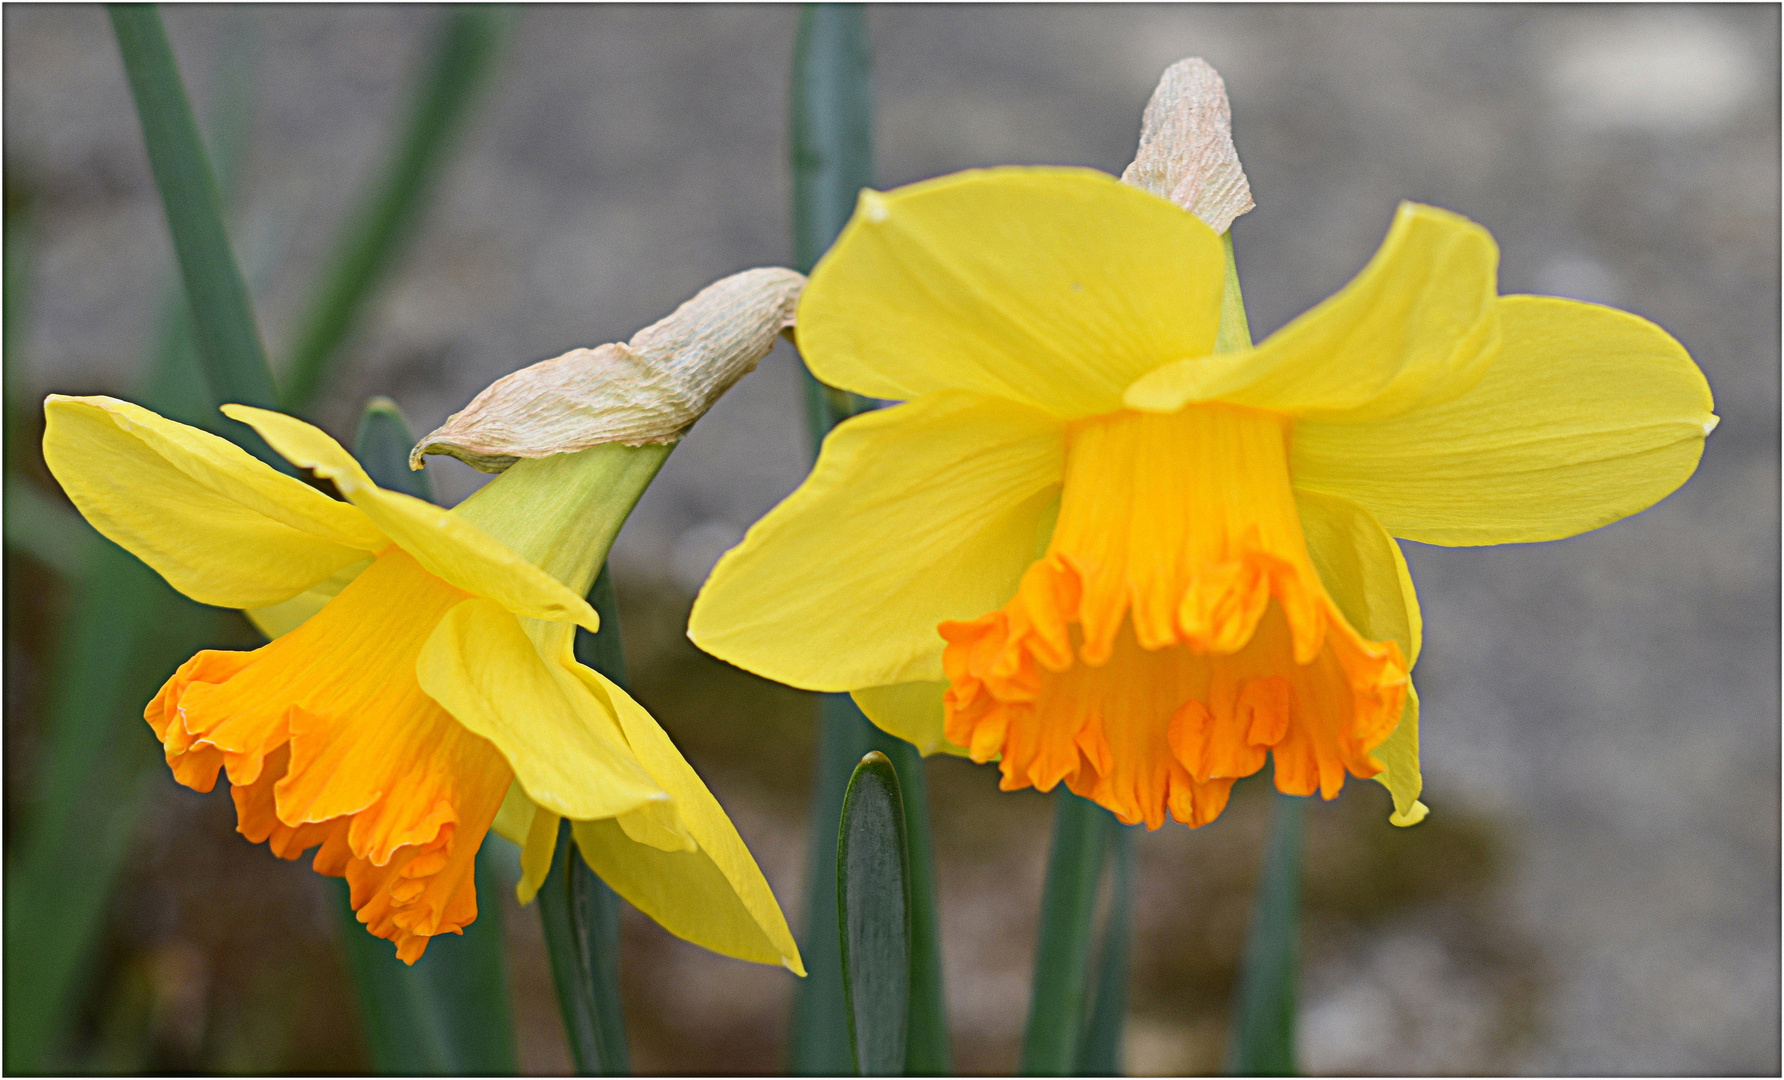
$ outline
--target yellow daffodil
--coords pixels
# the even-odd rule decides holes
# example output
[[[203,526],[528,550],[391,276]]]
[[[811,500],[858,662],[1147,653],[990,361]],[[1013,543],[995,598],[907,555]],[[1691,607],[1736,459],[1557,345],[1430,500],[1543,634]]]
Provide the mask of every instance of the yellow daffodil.
[[[253,652],[202,651],[179,668],[145,712],[178,782],[205,792],[226,772],[243,835],[292,860],[316,845],[315,869],[348,880],[357,917],[412,964],[435,934],[460,931],[477,916],[473,859],[491,825],[523,845],[521,899],[530,900],[549,867],[560,818],[569,818],[584,858],[614,889],[674,933],[722,953],[802,971],[796,946],[765,880],[722,809],[649,714],[616,685],[571,657],[575,626],[596,630],[597,616],[583,598],[625,513],[601,513],[601,494],[629,476],[634,499],[668,449],[605,446],[520,463],[454,511],[375,486],[354,459],[322,431],[286,415],[240,406],[224,407],[292,463],[334,484],[346,503],[269,467],[223,439],[113,398],[52,396],[46,404],[45,461],[91,524],[198,602],[246,610],[274,640]]]
[[[1379,778],[1391,790],[1398,825],[1421,820],[1417,701],[1408,675],[1421,646],[1419,608],[1395,536],[1449,546],[1549,540],[1586,531],[1653,505],[1691,475],[1714,419],[1708,385],[1683,348],[1656,325],[1618,310],[1553,298],[1497,295],[1497,248],[1485,229],[1446,210],[1403,204],[1379,252],[1346,288],[1253,348],[1225,283],[1230,265],[1216,232],[1174,204],[1090,170],[1000,169],[957,174],[883,194],[866,191],[845,232],[811,277],[797,314],[799,347],[818,378],[855,393],[904,403],[843,422],[826,440],[812,475],[719,562],[696,602],[688,633],[707,652],[768,677],[811,690],[849,691],[877,725],[918,745],[1000,762],[1003,789],[1068,787],[1131,822],[1204,824],[1220,814],[1233,782],[1274,759],[1275,785],[1287,794],[1336,796],[1347,775]]]

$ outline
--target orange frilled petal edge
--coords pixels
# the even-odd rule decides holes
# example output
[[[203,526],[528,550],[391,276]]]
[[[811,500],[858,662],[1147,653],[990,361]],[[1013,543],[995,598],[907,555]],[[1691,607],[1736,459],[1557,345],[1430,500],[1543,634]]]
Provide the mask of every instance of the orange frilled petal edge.
[[[320,844],[312,865],[319,872],[348,879],[352,906],[371,933],[395,942],[399,959],[413,964],[436,933],[458,933],[477,916],[473,861],[513,776],[495,745],[468,731],[422,691],[415,676],[417,656],[441,616],[469,595],[430,574],[400,548],[390,547],[320,612],[292,631],[253,652],[201,651],[180,667],[145,711],[179,783],[207,792],[226,771],[238,815],[238,832],[289,860]]]
[[[1285,419],[1267,412],[1225,405],[1198,405],[1167,415],[1120,412],[1077,422],[1070,429],[1059,518],[1046,554],[1030,566],[1006,606],[971,620],[943,623],[946,735],[982,763],[1001,756],[1002,788],[1049,790],[1059,782],[1112,811],[1123,821],[1160,828],[1167,814],[1192,828],[1211,822],[1223,811],[1233,780],[1257,772],[1273,755],[1276,786],[1287,794],[1336,796],[1347,774],[1370,778],[1382,769],[1370,753],[1399,722],[1409,678],[1398,644],[1362,640],[1329,597],[1310,561],[1288,478]]]

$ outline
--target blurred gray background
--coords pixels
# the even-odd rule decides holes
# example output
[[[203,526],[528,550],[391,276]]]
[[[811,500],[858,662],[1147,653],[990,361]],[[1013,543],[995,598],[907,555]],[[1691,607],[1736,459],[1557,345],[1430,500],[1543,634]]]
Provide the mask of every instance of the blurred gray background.
[[[1428,201],[1482,221],[1502,245],[1501,288],[1611,303],[1653,319],[1682,341],[1708,374],[1722,419],[1694,479],[1656,509],[1590,535],[1547,545],[1457,550],[1405,545],[1426,614],[1423,750],[1431,823],[1391,836],[1375,786],[1355,784],[1314,819],[1300,1046],[1310,1073],[1777,1073],[1779,1062],[1779,10],[1774,6],[899,6],[871,8],[880,186],[1002,162],[1072,164],[1119,172],[1132,155],[1142,108],[1161,69],[1184,55],[1207,57],[1227,79],[1237,144],[1258,205],[1233,231],[1254,331],[1261,337],[1341,286],[1375,250],[1399,199]],[[366,395],[394,396],[422,432],[499,375],[576,346],[624,339],[721,274],[790,259],[787,78],[797,11],[789,6],[524,7],[496,75],[414,243],[354,340],[316,421],[346,439]],[[8,4],[4,12],[5,166],[39,193],[33,287],[21,351],[29,391],[128,393],[151,346],[172,255],[109,27],[99,7]],[[643,697],[713,783],[796,919],[810,760],[807,702],[764,697],[784,721],[726,734],[723,696],[684,702],[679,618],[711,563],[800,479],[808,462],[796,357],[783,345],[695,427],[629,522],[613,553]],[[378,169],[438,12],[425,6],[169,7],[168,27],[201,115],[224,47],[254,49],[253,128],[233,230],[272,354],[278,356],[349,206]],[[1194,834],[1175,825],[1141,838],[1142,896],[1128,1068],[1141,1073],[1215,1069],[1267,801],[1241,790],[1230,819]],[[991,768],[934,762],[949,988],[961,1066],[1008,1071],[1022,1022],[1048,811],[1044,798],[995,795]],[[640,1069],[775,1069],[789,988],[783,974],[713,958],[633,926],[627,976]],[[232,837],[226,805],[169,786],[116,934],[157,956],[204,936],[151,883],[190,830],[298,891],[309,877]],[[512,911],[516,997],[529,1069],[564,1067],[531,915]],[[188,1017],[147,1035],[208,1046],[204,994],[179,981],[208,955],[196,946],[145,969]],[[437,482],[456,501],[483,478],[450,462]],[[307,1057],[218,1057],[270,1069]],[[326,950],[326,919],[303,930]]]

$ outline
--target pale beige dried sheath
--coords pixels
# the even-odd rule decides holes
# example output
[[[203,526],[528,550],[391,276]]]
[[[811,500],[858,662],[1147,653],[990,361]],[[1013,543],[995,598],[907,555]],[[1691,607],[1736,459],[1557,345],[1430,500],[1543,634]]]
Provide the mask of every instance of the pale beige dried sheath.
[[[1231,111],[1223,80],[1208,62],[1194,57],[1178,61],[1164,72],[1143,114],[1141,139],[1134,160],[1121,175],[1122,181],[1167,199],[1190,211],[1219,233],[1227,232],[1233,220],[1255,207],[1231,134]]]
[[[423,454],[450,454],[485,472],[501,472],[519,460],[572,452],[611,442],[635,446],[675,442],[736,381],[749,372],[773,347],[777,334],[793,325],[794,311],[806,278],[790,269],[770,267],[743,271],[707,286],[667,317],[635,334],[629,342],[577,349],[519,370],[497,381],[418,443],[410,455],[411,468],[419,468]]]

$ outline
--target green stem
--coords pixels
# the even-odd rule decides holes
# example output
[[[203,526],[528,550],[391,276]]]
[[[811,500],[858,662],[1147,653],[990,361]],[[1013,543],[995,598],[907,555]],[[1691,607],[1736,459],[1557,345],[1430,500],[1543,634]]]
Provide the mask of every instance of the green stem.
[[[1062,788],[1055,795],[1055,820],[1043,901],[1030,1007],[1019,1070],[1023,1075],[1070,1075],[1076,1070],[1080,1037],[1086,1022],[1086,992],[1096,900],[1112,814],[1097,805]]]
[[[821,697],[818,763],[811,805],[813,823],[802,952],[809,973],[795,997],[791,1071],[802,1074],[832,1074],[850,1071],[847,1017],[842,1004],[840,958],[832,928],[836,925],[835,860],[838,818],[848,780],[864,753],[877,748],[891,760],[901,783],[906,817],[912,917],[911,994],[905,1070],[916,1075],[946,1073],[949,1056],[934,875],[934,858],[923,763],[915,748],[874,728],[846,694],[828,694]],[[802,8],[793,64],[792,103],[794,264],[808,272],[838,235],[854,209],[858,193],[872,182],[872,103],[869,41],[862,7],[851,4],[808,4]],[[814,450],[835,423],[871,405],[867,400],[823,385],[806,372],[809,429]]]
[[[583,1075],[623,1075],[630,1072],[627,1038],[618,978],[620,900],[575,851],[571,822],[562,821],[551,868],[539,894],[539,908],[561,1011],[577,1072]],[[587,597],[600,619],[601,631],[592,635],[579,628],[574,645],[576,658],[625,688],[627,676],[616,600],[608,569],[604,564]]]
[[[1296,1068],[1294,1044],[1297,984],[1299,898],[1306,798],[1276,794],[1269,847],[1240,974],[1232,1039],[1227,1058],[1227,1073],[1234,1075],[1294,1075]]]
[[[1080,1047],[1077,1072],[1086,1075],[1119,1076],[1122,1072],[1122,1040],[1125,1024],[1132,935],[1132,913],[1135,873],[1134,832],[1137,827],[1122,826],[1111,814],[1107,821],[1111,883],[1108,918],[1099,955],[1093,1010]]]

